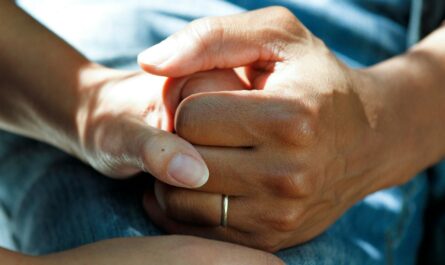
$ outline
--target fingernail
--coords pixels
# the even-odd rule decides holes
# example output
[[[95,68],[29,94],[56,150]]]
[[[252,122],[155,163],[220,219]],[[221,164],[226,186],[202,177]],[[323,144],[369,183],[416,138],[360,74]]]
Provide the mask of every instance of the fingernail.
[[[138,55],[138,62],[145,65],[149,65],[158,66],[164,63],[170,59],[172,57],[175,50],[171,45],[171,41],[165,40],[160,43],[155,45],[148,49],[142,52]]]
[[[180,183],[188,187],[199,187],[205,184],[208,180],[209,174],[207,167],[200,161],[188,155],[182,154],[176,154],[172,159],[168,167],[168,174]]]

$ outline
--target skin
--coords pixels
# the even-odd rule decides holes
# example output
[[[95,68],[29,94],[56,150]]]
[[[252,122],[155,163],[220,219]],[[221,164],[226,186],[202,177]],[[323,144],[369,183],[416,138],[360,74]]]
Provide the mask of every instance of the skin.
[[[2,260],[2,264],[21,265],[56,265],[60,264],[73,265],[84,265],[88,264],[103,265],[148,265],[167,264],[190,265],[202,265],[209,264],[216,265],[231,264],[236,265],[240,264],[253,265],[280,265],[284,264],[277,258],[267,253],[256,250],[227,243],[186,236],[164,236],[160,237],[138,238],[121,238],[103,241],[83,246],[72,250],[39,257],[22,256],[12,252],[4,251],[0,250],[0,257]]]
[[[156,197],[148,193],[145,204],[153,219],[168,230],[207,236],[241,243],[273,251],[286,246],[307,240],[319,233],[356,200],[375,190],[404,182],[416,172],[438,161],[443,155],[443,110],[444,32],[439,30],[407,54],[369,69],[357,71],[344,66],[286,10],[279,8],[268,9],[233,17],[197,21],[180,34],[169,39],[184,38],[183,52],[171,59],[167,48],[158,54],[169,58],[140,56],[143,68],[155,74],[185,78],[189,74],[217,68],[245,67],[252,91],[200,93],[186,98],[177,109],[174,104],[185,97],[164,100],[164,106],[159,107],[159,92],[142,104],[138,96],[124,105],[122,90],[156,83],[168,88],[171,83],[153,76],[143,77],[135,73],[119,72],[94,65],[18,10],[7,0],[0,3],[1,18],[0,63],[0,123],[2,128],[52,144],[90,163],[101,172],[116,177],[126,177],[143,170],[168,183],[180,186],[197,186],[174,181],[166,171],[174,153],[186,153],[199,161],[201,155],[209,166],[213,178],[197,192],[156,184]],[[219,223],[221,193],[231,194],[229,228],[212,227]],[[30,258],[0,250],[0,256],[12,264],[30,261],[51,262],[51,258]],[[167,115],[175,112],[177,133],[196,145],[200,154],[179,138],[158,129],[172,127]],[[98,248],[92,247],[92,251],[77,252],[76,256],[109,260]],[[165,146],[172,147],[155,163],[148,163],[142,158],[160,154]],[[151,144],[141,152],[139,141],[126,142],[122,139],[139,139],[140,135]],[[52,257],[64,261],[74,258],[68,253]],[[139,262],[149,259],[138,251],[135,257]],[[117,244],[122,247],[137,239],[127,239]],[[246,30],[234,25],[255,25]],[[40,45],[29,47],[30,40]],[[179,67],[185,63],[191,67]],[[111,146],[105,144],[118,141]]]
[[[51,144],[79,158],[107,176],[118,178],[127,178],[142,172],[148,172],[166,183],[183,187],[197,187],[207,182],[208,170],[200,155],[191,144],[168,131],[173,129],[173,112],[181,100],[193,93],[226,90],[245,89],[246,85],[233,70],[220,70],[194,74],[174,81],[166,78],[138,72],[117,71],[91,62],[39,24],[9,1],[1,0],[0,8],[0,128]],[[125,238],[99,242],[76,249],[42,257],[31,257],[0,249],[1,264],[11,265],[92,264],[221,264],[253,264],[268,265],[283,264],[280,260],[270,254],[240,246],[192,237],[176,236],[143,238]],[[183,163],[171,174],[171,162],[177,154],[189,155],[194,162]]]
[[[183,82],[184,87],[177,87],[181,91],[164,93],[164,87],[168,86],[166,78],[129,71],[117,71],[91,62],[39,24],[9,1],[1,1],[0,50],[0,128],[49,143],[67,152],[92,165],[95,169],[108,176],[119,178],[125,178],[140,172],[148,172],[157,178],[170,184],[186,187],[198,187],[205,183],[208,177],[208,169],[199,154],[190,144],[174,134],[166,132],[172,130],[173,117],[166,110],[165,102],[179,102],[179,98],[188,90],[187,82]],[[184,78],[185,80],[198,78],[201,83],[194,82],[197,90],[226,89],[243,89],[244,85],[231,69],[224,73],[220,71]],[[189,157],[188,172],[176,172],[172,175],[169,169],[174,158],[180,154]]]
[[[154,192],[149,191],[145,199],[145,207],[152,220],[169,232],[195,235],[234,242],[270,251],[274,251],[308,241],[324,231],[355,203],[370,193],[408,181],[420,171],[440,161],[445,155],[445,47],[445,27],[440,28],[404,54],[374,66],[359,70],[348,68],[333,55],[320,39],[311,34],[287,9],[274,7],[238,15],[198,20],[158,45],[139,55],[139,61],[144,70],[154,74],[177,77],[212,69],[244,68],[252,90],[202,93],[191,96],[182,101],[176,112],[175,129],[177,134],[196,146],[211,171],[209,180],[202,188],[190,190],[157,183]],[[228,227],[219,227],[221,215],[221,194],[229,195]],[[189,66],[181,69],[186,62]]]

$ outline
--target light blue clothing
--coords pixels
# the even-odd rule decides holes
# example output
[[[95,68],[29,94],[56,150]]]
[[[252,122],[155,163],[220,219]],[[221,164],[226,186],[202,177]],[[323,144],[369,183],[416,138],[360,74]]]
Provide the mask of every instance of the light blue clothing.
[[[326,42],[343,61],[352,66],[358,67],[370,65],[405,51],[410,34],[411,2],[407,0],[243,0],[236,1],[208,0],[203,1],[183,0],[170,1],[112,0],[26,0],[18,2],[35,17],[94,61],[113,67],[136,69],[136,55],[145,48],[158,42],[184,26],[191,20],[202,16],[230,14],[272,5],[282,5],[291,9],[309,29]],[[49,146],[0,131],[0,232],[8,235],[3,237],[3,245],[31,254],[43,254],[66,249],[102,239],[123,236],[157,235],[161,233],[145,215],[141,203],[143,191],[150,186],[149,175],[126,181],[115,181],[102,176],[84,164]],[[277,253],[289,264],[395,264],[408,265],[416,263],[417,253],[422,237],[424,213],[428,198],[433,191],[438,200],[443,198],[445,183],[439,186],[423,173],[405,185],[385,190],[370,195],[355,205],[328,230],[317,238],[303,245],[287,249]],[[445,167],[436,167],[435,175],[445,178]]]

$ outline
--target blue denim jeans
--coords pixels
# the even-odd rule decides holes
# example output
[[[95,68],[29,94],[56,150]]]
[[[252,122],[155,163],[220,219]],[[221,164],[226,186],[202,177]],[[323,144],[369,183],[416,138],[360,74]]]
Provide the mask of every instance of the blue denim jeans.
[[[137,54],[145,48],[156,43],[178,30],[191,20],[203,16],[229,14],[271,5],[284,5],[293,11],[311,31],[325,41],[338,57],[354,68],[367,66],[404,52],[407,47],[411,9],[411,3],[407,0],[382,1],[378,0],[317,0],[311,1],[285,0],[203,1],[195,0],[157,1],[81,0],[73,1],[28,0],[18,2],[31,14],[91,59],[111,67],[131,69],[137,68],[135,61]],[[107,238],[133,236],[146,236],[162,234],[150,221],[143,210],[141,202],[143,191],[151,186],[151,176],[146,175],[125,181],[112,180],[101,175],[83,163],[45,144],[0,131],[0,245],[30,254],[51,253]],[[415,264],[419,247],[424,233],[424,216],[428,202],[443,200],[445,184],[445,163],[427,172],[422,173],[405,185],[383,190],[370,195],[355,205],[324,233],[308,243],[281,251],[277,254],[289,264]],[[434,217],[434,229],[443,229],[445,225],[445,215]],[[431,240],[441,240],[443,246],[443,238],[430,237]]]

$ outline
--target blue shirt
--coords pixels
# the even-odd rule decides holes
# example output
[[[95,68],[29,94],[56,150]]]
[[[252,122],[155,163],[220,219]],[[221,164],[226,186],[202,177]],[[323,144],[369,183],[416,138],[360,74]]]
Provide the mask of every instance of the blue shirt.
[[[136,67],[135,58],[139,52],[179,30],[190,21],[200,17],[232,14],[273,5],[281,5],[290,9],[312,32],[323,40],[343,60],[351,66],[364,66],[376,63],[406,50],[411,17],[412,0],[261,0],[204,0],[150,0],[146,1],[138,0],[67,0],[63,1],[49,0],[22,0],[17,2],[26,10],[92,60],[108,65]]]

